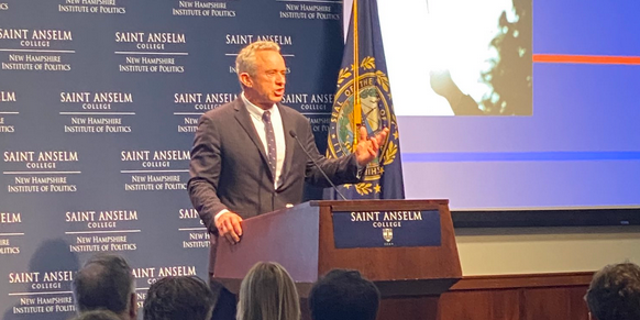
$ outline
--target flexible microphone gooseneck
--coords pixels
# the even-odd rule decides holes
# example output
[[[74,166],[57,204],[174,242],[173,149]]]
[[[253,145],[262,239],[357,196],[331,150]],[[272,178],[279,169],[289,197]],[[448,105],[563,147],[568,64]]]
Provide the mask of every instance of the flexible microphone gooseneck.
[[[346,201],[347,199],[339,190],[324,171],[313,158],[310,154],[306,149],[298,138],[296,133],[292,130],[290,130],[289,133],[297,142],[307,156],[313,163],[318,169],[324,177],[329,183],[336,192],[342,199]]]

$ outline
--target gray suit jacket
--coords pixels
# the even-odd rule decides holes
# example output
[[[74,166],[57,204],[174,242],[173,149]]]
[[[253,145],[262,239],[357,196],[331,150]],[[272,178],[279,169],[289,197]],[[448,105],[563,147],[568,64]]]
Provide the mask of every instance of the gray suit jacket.
[[[294,131],[306,149],[327,174],[335,184],[352,183],[360,182],[354,154],[338,159],[327,159],[318,152],[308,119],[298,112],[288,107],[278,104],[285,132],[286,151],[281,184],[276,191],[274,187],[273,175],[268,165],[265,150],[242,99],[238,98],[232,102],[207,112],[200,118],[191,154],[190,169],[191,178],[188,183],[188,189],[191,201],[211,234],[211,251],[209,272],[213,271],[218,234],[214,221],[214,215],[224,209],[235,212],[244,219],[260,214],[283,208],[288,204],[296,204],[302,202],[304,181],[317,186],[328,187],[329,185],[315,165],[311,162],[289,132]]]

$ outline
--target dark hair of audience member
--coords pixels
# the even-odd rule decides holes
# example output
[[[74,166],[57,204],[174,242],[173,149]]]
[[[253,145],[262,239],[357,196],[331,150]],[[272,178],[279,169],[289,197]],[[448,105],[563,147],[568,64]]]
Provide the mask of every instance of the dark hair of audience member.
[[[120,320],[120,319],[117,314],[113,313],[112,311],[101,309],[97,310],[96,310],[84,312],[74,318],[71,319],[73,320]]]
[[[78,272],[75,277],[73,285],[78,311],[79,312],[101,309],[106,309],[120,315],[128,310],[134,317],[137,306],[135,307],[134,280],[131,268],[125,259],[121,256],[113,254],[97,254],[90,258]]]
[[[300,312],[299,297],[293,280],[287,271],[279,264],[271,262],[260,262],[253,266],[243,280],[240,289],[236,320],[300,320]]]
[[[312,320],[376,320],[380,297],[379,289],[370,281],[362,277],[358,271],[353,270],[335,269],[328,273],[314,284],[310,293],[309,302]]]
[[[593,319],[602,320],[636,320],[640,319],[640,267],[634,263],[625,263],[610,265],[606,266],[595,274],[585,297],[589,309]]]
[[[144,320],[209,320],[213,309],[214,303],[213,295],[209,287],[204,281],[197,277],[178,276],[180,277],[167,277],[160,279],[149,287],[144,304]]]

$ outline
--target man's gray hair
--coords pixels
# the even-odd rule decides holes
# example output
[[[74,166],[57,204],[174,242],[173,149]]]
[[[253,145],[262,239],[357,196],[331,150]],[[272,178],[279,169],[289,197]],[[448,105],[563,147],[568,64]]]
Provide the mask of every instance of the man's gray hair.
[[[280,52],[280,46],[276,43],[272,41],[257,41],[248,45],[241,50],[238,55],[236,59],[236,73],[239,75],[245,72],[252,76],[255,76],[256,68],[256,61],[255,54],[257,51],[266,50]]]

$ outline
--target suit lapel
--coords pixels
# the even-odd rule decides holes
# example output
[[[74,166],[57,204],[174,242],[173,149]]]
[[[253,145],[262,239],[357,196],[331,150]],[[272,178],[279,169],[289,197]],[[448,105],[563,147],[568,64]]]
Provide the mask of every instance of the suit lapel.
[[[293,159],[293,152],[295,148],[296,143],[293,137],[290,136],[289,131],[291,130],[295,131],[294,122],[289,113],[286,107],[282,106],[281,104],[277,104],[278,109],[282,119],[283,129],[284,131],[286,151],[285,152],[285,159],[283,167],[283,171],[281,174],[281,178],[283,182],[283,186],[290,171],[292,159]]]
[[[259,152],[266,168],[270,173],[269,177],[272,182],[274,174],[271,170],[268,164],[268,161],[264,147],[257,133],[252,121],[251,117],[242,100],[243,99],[239,97],[234,101],[235,117],[239,123],[246,133],[250,138]]]

